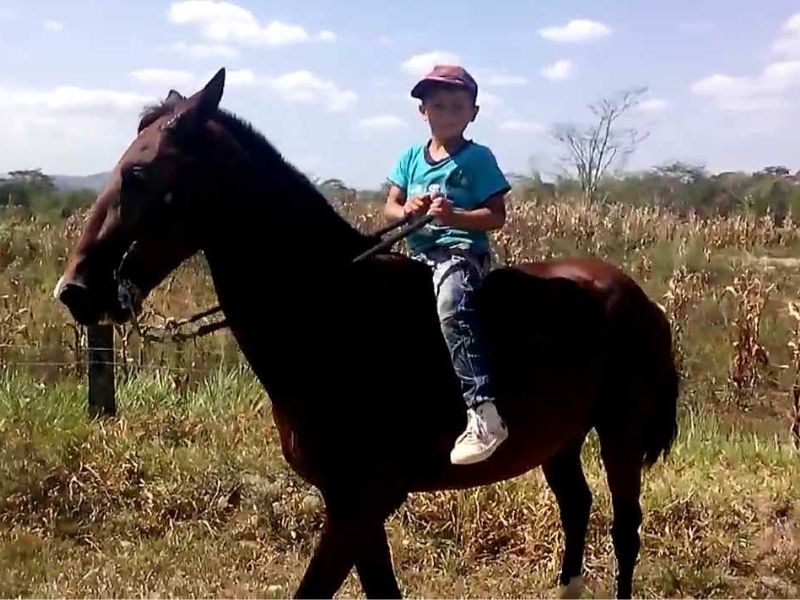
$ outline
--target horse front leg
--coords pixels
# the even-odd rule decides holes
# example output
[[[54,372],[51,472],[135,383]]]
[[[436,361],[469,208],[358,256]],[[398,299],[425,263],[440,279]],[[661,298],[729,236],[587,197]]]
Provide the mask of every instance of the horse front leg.
[[[329,512],[326,517],[322,532],[311,560],[295,593],[295,598],[332,598],[342,585],[354,564],[356,556],[355,549],[345,523],[332,519]]]
[[[296,598],[331,598],[339,590],[354,564],[367,597],[399,598],[401,594],[395,577],[390,550],[384,527],[384,520],[405,500],[405,495],[387,496],[370,495],[341,497],[328,494],[326,500],[326,517],[321,536],[314,553],[295,595]]]

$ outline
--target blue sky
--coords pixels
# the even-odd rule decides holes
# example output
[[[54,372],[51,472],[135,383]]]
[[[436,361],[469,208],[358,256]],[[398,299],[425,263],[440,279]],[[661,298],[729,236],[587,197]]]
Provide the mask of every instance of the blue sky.
[[[318,177],[338,177],[357,187],[377,187],[406,145],[425,138],[427,132],[408,93],[420,73],[435,61],[458,60],[474,73],[481,87],[481,114],[467,136],[492,147],[504,171],[556,173],[561,152],[547,133],[554,122],[586,122],[588,102],[630,86],[648,85],[646,101],[630,119],[651,134],[628,164],[637,169],[675,159],[704,164],[711,170],[755,169],[776,163],[800,170],[800,1],[681,0],[665,3],[636,1],[518,0],[491,3],[462,0],[383,2],[356,0],[346,3],[318,0],[139,2],[72,0],[0,0],[0,112],[3,116],[0,171],[39,167],[50,173],[87,174],[110,169],[131,140],[142,104],[164,96],[171,87],[191,94],[221,65],[230,72],[223,105],[253,123],[295,165]]]

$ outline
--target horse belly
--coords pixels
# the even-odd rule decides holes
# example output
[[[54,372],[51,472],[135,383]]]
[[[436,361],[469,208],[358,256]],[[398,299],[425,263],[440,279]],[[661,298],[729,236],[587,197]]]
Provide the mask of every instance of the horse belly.
[[[490,484],[516,477],[542,465],[567,444],[586,435],[592,426],[592,416],[599,397],[599,381],[590,373],[584,373],[585,379],[572,379],[571,385],[549,386],[546,381],[533,389],[535,393],[513,398],[500,398],[498,406],[508,426],[509,436],[488,460],[474,465],[452,465],[449,461],[449,449],[455,441],[456,436],[450,437],[439,446],[441,450],[434,459],[441,467],[429,477],[417,482],[415,491],[430,491],[446,489],[461,489]]]

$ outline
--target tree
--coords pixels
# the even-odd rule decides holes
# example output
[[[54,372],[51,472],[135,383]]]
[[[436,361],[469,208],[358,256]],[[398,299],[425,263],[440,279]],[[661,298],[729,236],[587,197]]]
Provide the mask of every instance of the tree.
[[[620,127],[620,119],[639,103],[647,88],[634,88],[623,91],[611,98],[603,98],[598,102],[588,105],[590,110],[597,120],[595,124],[583,127],[572,124],[562,124],[555,126],[551,134],[556,141],[566,147],[567,153],[560,161],[575,170],[582,192],[587,200],[597,201],[599,184],[610,167],[624,162],[647,136],[634,127]]]
[[[652,168],[653,173],[663,178],[676,180],[683,184],[693,184],[708,178],[708,173],[706,169],[703,165],[692,165],[680,161],[676,161]]]
[[[55,191],[56,187],[52,177],[43,173],[40,169],[32,169],[28,170],[18,170],[9,172],[10,182],[20,186],[24,186],[34,192],[39,192],[50,193]]]
[[[786,177],[790,175],[790,171],[787,167],[783,166],[769,166],[762,169],[761,173],[775,177]]]

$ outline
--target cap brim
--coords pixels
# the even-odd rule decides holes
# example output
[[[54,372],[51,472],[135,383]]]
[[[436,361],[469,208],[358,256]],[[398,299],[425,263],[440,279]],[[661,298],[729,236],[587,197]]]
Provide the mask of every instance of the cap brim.
[[[445,78],[435,77],[427,77],[418,82],[411,90],[411,96],[418,99],[422,99],[425,91],[428,88],[433,84],[439,83],[462,89],[469,90],[469,86],[464,85]]]

